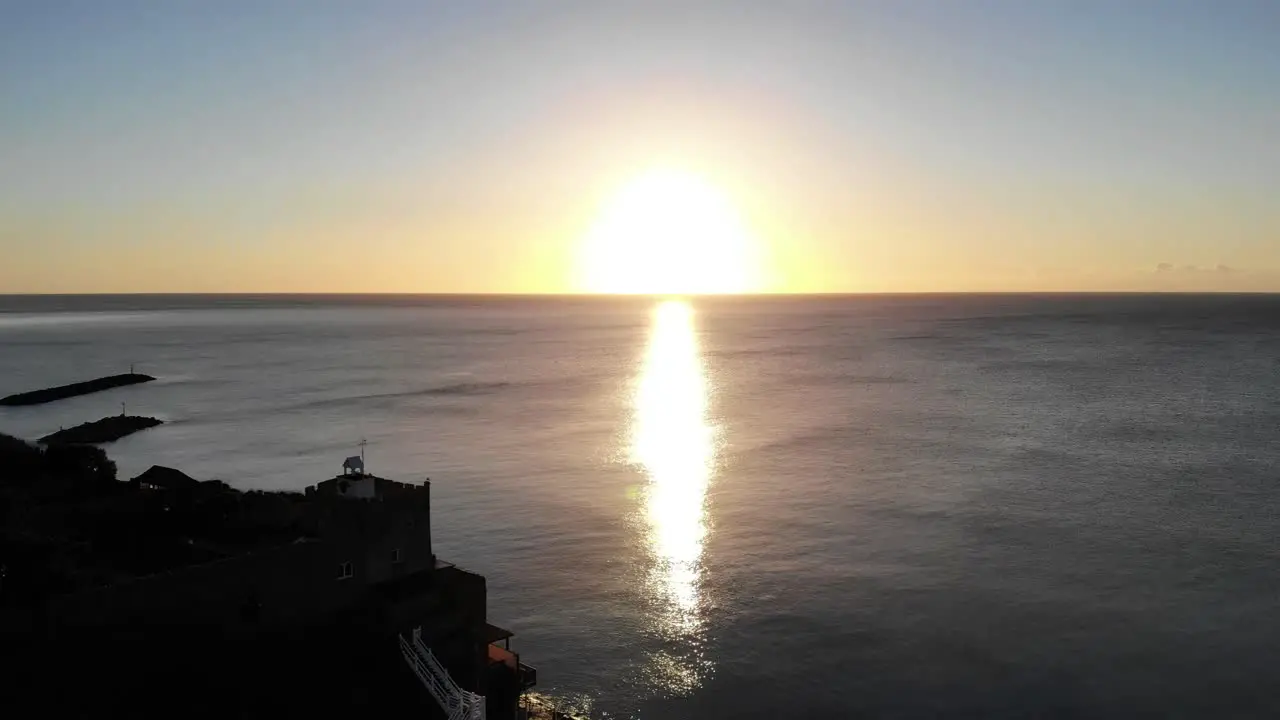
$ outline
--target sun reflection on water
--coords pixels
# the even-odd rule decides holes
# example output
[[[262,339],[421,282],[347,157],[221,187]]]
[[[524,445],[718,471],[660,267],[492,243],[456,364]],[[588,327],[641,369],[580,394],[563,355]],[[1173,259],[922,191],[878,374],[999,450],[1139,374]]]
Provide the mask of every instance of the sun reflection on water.
[[[648,596],[655,609],[652,628],[666,641],[667,650],[652,658],[654,680],[669,692],[688,693],[699,686],[711,666],[701,653],[703,628],[702,553],[708,527],[705,504],[706,491],[714,471],[716,447],[714,432],[707,419],[707,383],[696,335],[692,308],[685,302],[667,301],[655,307],[648,348],[634,399],[635,420],[631,440],[631,458],[645,469],[648,481],[643,492],[643,523],[652,563],[647,583]]]

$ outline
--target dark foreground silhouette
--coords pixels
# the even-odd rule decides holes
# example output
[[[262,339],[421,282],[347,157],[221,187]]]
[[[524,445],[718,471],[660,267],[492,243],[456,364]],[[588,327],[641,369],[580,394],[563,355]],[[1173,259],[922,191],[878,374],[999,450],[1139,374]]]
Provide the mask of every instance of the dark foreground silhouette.
[[[332,478],[297,493],[241,492],[220,481],[198,481],[173,468],[155,467],[127,483],[116,479],[116,466],[100,448],[82,445],[37,446],[0,434],[0,658],[8,670],[8,704],[59,717],[327,717],[347,711],[375,717],[404,713],[443,718],[439,705],[405,662],[399,641],[420,627],[420,636],[460,688],[486,698],[490,718],[514,718],[520,694],[533,684],[535,673],[506,647],[512,634],[486,622],[486,579],[435,558],[430,539],[430,484],[404,484],[360,473]]]

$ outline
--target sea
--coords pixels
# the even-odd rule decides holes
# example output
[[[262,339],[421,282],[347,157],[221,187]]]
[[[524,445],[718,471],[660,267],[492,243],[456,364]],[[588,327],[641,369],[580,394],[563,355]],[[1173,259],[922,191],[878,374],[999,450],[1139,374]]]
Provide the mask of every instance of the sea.
[[[0,395],[129,371],[153,374],[158,381],[36,407],[0,408],[0,432],[30,438],[119,412],[160,417],[166,423],[105,446],[125,479],[159,464],[244,489],[297,490],[340,473],[344,458],[364,452],[369,471],[394,479],[431,482],[436,555],[487,577],[490,621],[516,632],[511,647],[536,670],[543,700],[594,718],[1276,717],[1280,708],[1280,295],[908,295],[886,296],[629,298],[405,296],[0,296]]]

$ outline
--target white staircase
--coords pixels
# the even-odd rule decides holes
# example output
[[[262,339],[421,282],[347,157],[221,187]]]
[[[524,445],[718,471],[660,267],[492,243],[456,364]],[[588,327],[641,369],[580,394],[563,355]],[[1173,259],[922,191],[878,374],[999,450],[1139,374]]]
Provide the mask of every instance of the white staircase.
[[[415,628],[409,640],[400,634],[399,639],[402,654],[408,664],[443,709],[449,720],[485,720],[485,698],[480,695],[464,690],[457,685],[445,669],[421,640],[421,628]]]

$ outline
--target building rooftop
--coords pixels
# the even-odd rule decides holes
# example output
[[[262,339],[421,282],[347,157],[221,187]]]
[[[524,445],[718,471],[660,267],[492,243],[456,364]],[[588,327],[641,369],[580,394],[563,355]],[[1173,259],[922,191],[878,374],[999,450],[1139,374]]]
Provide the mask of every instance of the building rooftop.
[[[486,627],[486,642],[492,644],[514,637],[515,634],[511,631],[501,627],[488,623]]]
[[[429,480],[418,483],[409,483],[391,480],[371,474],[353,473],[336,476],[306,489],[306,495],[313,495],[367,499],[384,499],[392,497],[407,496],[429,488]]]
[[[194,488],[199,485],[199,481],[176,469],[163,466],[154,465],[147,470],[133,479],[132,482],[139,485],[157,488],[163,488],[173,490]]]

